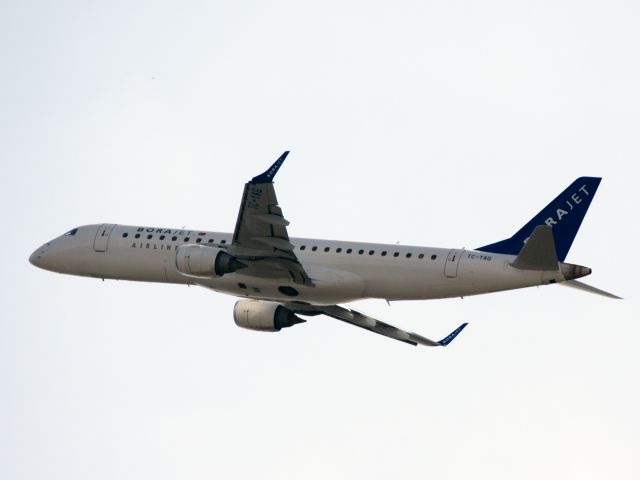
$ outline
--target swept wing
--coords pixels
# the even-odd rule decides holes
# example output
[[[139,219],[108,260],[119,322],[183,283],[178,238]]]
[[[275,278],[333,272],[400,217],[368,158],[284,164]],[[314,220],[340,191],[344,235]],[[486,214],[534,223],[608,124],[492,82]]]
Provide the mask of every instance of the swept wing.
[[[285,219],[278,203],[273,183],[273,179],[289,153],[285,151],[266,171],[250,180],[245,185],[231,245],[228,249],[229,253],[249,266],[251,275],[270,278],[283,276],[290,278],[297,284],[309,286],[313,286],[313,282],[294,253],[294,246],[290,243],[287,228],[289,222]]]

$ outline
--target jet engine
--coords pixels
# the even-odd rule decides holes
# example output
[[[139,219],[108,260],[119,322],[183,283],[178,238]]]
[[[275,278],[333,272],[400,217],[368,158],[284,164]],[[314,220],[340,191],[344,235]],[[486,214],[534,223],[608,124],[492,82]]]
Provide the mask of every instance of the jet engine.
[[[282,328],[286,328],[305,321],[297,316],[290,310],[275,302],[256,300],[239,300],[234,307],[234,322],[240,327],[253,330],[272,332],[280,331]]]
[[[196,277],[219,277],[225,274],[234,272],[248,266],[219,248],[200,245],[183,245],[177,248],[176,257],[176,267],[179,272],[184,275]]]

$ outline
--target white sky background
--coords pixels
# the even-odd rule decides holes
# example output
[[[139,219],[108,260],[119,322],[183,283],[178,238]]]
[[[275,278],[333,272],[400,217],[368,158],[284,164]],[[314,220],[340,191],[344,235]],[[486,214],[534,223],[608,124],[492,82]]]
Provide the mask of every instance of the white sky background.
[[[4,2],[0,3],[0,212],[3,223],[0,338],[0,477],[4,479],[343,478],[599,478],[636,479],[640,473],[639,312],[636,287],[637,199],[640,117],[640,5],[636,2],[404,2],[201,2]],[[232,231],[244,182],[266,168],[285,148],[293,151],[277,178],[277,192],[293,236],[471,248],[508,237],[579,175],[595,175],[604,179],[567,260],[594,268],[588,282],[627,297],[618,302],[556,286],[454,300],[403,303],[359,302],[359,308],[394,324],[438,339],[466,320],[469,328],[447,349],[414,348],[320,316],[277,335],[238,330],[232,319],[233,298],[196,288],[95,280],[59,275],[33,268],[26,259],[37,246],[79,224],[105,222]]]

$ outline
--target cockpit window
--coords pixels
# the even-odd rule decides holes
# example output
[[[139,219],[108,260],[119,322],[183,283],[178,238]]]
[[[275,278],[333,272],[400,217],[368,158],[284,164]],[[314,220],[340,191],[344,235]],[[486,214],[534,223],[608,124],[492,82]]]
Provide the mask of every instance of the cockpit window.
[[[78,228],[75,228],[64,234],[64,236],[73,236],[77,234]]]

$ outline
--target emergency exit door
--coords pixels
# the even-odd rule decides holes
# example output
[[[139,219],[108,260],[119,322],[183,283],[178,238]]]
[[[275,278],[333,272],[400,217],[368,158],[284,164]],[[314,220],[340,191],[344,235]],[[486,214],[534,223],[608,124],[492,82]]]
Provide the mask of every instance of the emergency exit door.
[[[116,224],[103,224],[98,228],[94,242],[94,251],[99,252],[104,252],[107,250],[109,237]]]
[[[446,278],[453,278],[457,277],[459,264],[461,258],[463,253],[463,250],[452,249],[449,253],[445,265],[444,273]]]

